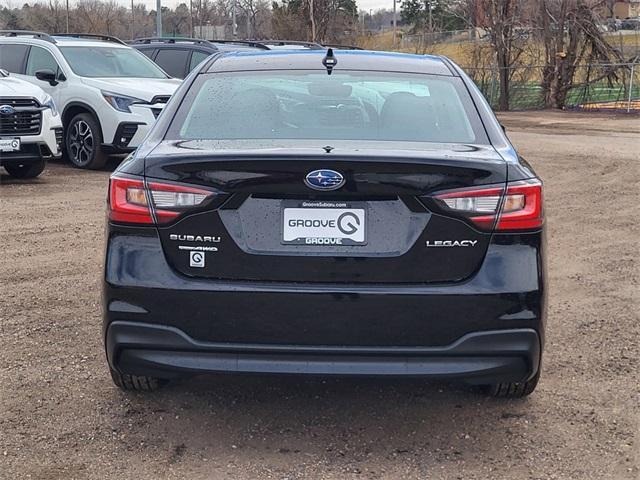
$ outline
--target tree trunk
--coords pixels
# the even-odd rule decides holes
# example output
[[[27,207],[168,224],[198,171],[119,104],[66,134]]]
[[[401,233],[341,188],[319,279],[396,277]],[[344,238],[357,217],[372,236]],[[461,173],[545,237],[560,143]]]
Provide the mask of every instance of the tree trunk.
[[[502,111],[508,111],[510,106],[509,103],[510,75],[506,52],[498,52],[497,57],[499,85],[499,94],[498,109]]]
[[[309,0],[310,19],[311,25],[311,42],[315,42],[316,40],[316,26],[315,19],[314,4],[314,0]]]

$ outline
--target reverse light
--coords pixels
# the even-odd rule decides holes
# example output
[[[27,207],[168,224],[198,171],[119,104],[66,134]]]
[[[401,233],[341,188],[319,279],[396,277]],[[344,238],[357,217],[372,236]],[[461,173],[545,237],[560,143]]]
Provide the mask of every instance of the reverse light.
[[[163,224],[171,221],[187,210],[199,206],[215,194],[206,190],[186,186],[156,182],[147,182],[146,187],[143,180],[124,177],[115,175],[110,178],[109,201],[109,219],[114,222],[140,224]]]
[[[207,195],[202,193],[184,192],[156,190],[151,191],[154,205],[160,208],[164,207],[175,208],[181,208],[197,206],[205,199]]]
[[[508,183],[506,188],[493,186],[458,190],[440,193],[434,197],[444,208],[467,218],[482,229],[489,230],[495,225],[495,229],[499,231],[509,231],[539,228],[543,224],[542,193],[542,183],[537,179],[532,179]]]
[[[200,205],[207,199],[213,196],[213,192],[201,189],[179,185],[154,182],[148,182],[147,186],[147,190],[151,199],[157,223],[160,224],[169,222],[185,211]]]
[[[443,202],[450,208],[454,210],[481,213],[495,213],[500,200],[500,196],[492,195],[494,196],[465,197],[443,198]]]

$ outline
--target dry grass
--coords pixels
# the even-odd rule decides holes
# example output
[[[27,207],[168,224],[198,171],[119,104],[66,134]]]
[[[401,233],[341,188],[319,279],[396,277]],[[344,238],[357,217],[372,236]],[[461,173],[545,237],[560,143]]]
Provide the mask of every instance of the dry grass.
[[[400,47],[394,47],[393,33],[390,31],[374,35],[363,35],[358,38],[357,45],[367,50],[396,51],[406,53],[444,55],[461,65],[468,65],[477,64],[474,58],[478,48],[483,49],[488,45],[484,42],[463,41],[456,43],[446,43],[428,44]],[[624,34],[613,32],[606,35],[610,40],[611,44],[626,51],[635,51],[640,53],[640,33]],[[523,64],[532,65],[541,65],[543,61],[541,46],[532,43],[525,54]],[[486,57],[488,52],[482,54]]]

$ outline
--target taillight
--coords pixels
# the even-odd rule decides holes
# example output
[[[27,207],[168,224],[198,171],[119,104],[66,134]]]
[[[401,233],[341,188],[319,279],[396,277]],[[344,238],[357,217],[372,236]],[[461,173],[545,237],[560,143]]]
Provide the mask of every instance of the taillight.
[[[532,179],[508,184],[505,198],[501,212],[498,219],[496,230],[503,231],[535,229],[541,227],[544,222],[543,207],[542,184],[539,179]]]
[[[148,204],[143,181],[135,179],[123,178],[112,176],[110,180],[109,195],[109,220],[116,222],[142,224],[153,224],[153,219]]]
[[[179,185],[156,182],[147,182],[146,187],[143,180],[124,177],[113,175],[110,180],[109,201],[109,218],[112,222],[139,224],[163,224],[171,221],[187,210],[201,205],[215,193],[206,190]]]
[[[495,224],[495,230],[502,231],[509,231],[526,230],[539,228],[543,224],[542,183],[537,179],[532,179],[508,183],[506,189],[494,186],[482,188],[475,188],[444,192],[434,196],[437,202],[445,209],[467,218],[481,229],[490,230]]]

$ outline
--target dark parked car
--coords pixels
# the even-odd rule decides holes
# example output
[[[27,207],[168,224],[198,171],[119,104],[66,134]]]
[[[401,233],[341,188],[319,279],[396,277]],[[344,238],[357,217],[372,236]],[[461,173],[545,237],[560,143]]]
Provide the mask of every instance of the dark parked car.
[[[139,50],[150,58],[174,78],[184,78],[201,62],[213,53],[229,51],[294,50],[323,50],[327,47],[313,42],[273,40],[208,40],[185,38],[152,37],[136,39],[130,45]],[[334,49],[358,49],[358,47],[351,46],[331,45]]]
[[[136,39],[130,45],[143,53],[157,64],[172,77],[177,78],[185,78],[188,74],[193,69],[210,55],[219,51],[216,46],[205,40],[193,39],[185,38],[181,39],[171,38],[161,38],[153,37]]]
[[[620,28],[620,30],[640,30],[640,17],[635,17],[633,18],[627,18],[621,21]]]
[[[213,53],[224,51],[241,51],[270,50],[267,46],[256,42],[246,41],[229,41],[217,40],[209,41],[200,39],[152,37],[136,39],[130,45],[145,54],[174,78],[185,78],[191,70]]]
[[[180,86],[144,143],[110,178],[108,233],[104,279],[104,334],[107,358],[114,382],[125,390],[152,390],[167,378],[211,372],[402,376],[462,380],[487,387],[495,396],[518,397],[530,394],[538,383],[544,339],[546,275],[541,181],[512,146],[481,93],[460,68],[444,57],[333,50],[326,51],[221,53],[211,56]]]

